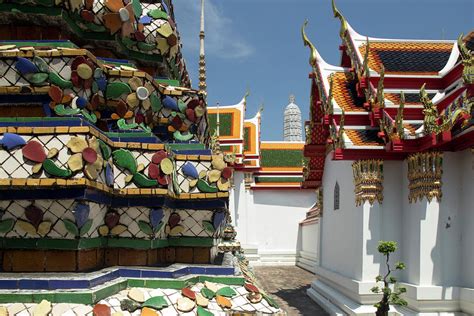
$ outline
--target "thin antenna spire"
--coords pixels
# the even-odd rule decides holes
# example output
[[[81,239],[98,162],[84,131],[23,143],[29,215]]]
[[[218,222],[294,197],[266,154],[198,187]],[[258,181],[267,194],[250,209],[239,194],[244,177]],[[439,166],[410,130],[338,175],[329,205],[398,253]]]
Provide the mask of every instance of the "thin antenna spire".
[[[217,104],[217,112],[216,125],[217,137],[220,137],[220,105],[218,101]]]
[[[204,94],[207,94],[206,71],[205,55],[204,42],[205,35],[204,28],[204,0],[201,0],[201,7],[200,28],[200,32],[199,36],[200,40],[200,44],[199,67],[199,91]]]

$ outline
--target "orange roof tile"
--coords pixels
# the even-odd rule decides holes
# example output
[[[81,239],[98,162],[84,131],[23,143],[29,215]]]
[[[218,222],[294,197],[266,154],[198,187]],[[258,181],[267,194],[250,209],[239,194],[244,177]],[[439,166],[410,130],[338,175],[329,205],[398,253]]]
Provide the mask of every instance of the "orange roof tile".
[[[347,112],[363,112],[367,111],[364,108],[356,106],[354,98],[350,90],[349,84],[350,80],[350,74],[341,72],[337,72],[333,74],[333,89],[332,91],[334,100],[336,101],[339,106]]]
[[[377,136],[378,130],[347,130],[346,128],[345,133],[349,138],[355,146],[379,146],[384,145],[384,143],[382,139],[381,139]]]

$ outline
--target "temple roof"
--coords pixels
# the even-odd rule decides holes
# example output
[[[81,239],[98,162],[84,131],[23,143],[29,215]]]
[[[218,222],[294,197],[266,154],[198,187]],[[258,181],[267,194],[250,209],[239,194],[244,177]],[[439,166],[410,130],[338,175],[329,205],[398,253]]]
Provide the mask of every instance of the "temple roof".
[[[385,68],[385,74],[426,75],[438,75],[447,65],[452,54],[456,57],[455,41],[439,41],[389,40],[369,39],[369,47],[368,64],[369,68],[380,74],[382,66]],[[360,54],[364,56],[367,50],[367,43],[356,39],[354,42],[358,47]]]
[[[304,187],[316,187],[321,184],[324,167],[324,158],[328,152],[333,152],[333,159],[403,159],[408,153],[432,149],[460,150],[473,145],[472,133],[474,129],[472,116],[473,98],[473,73],[474,58],[468,46],[472,41],[472,33],[465,37],[459,36],[458,41],[448,40],[387,39],[363,36],[355,31],[336,7],[333,0],[333,13],[341,22],[341,66],[329,65],[321,56],[304,32],[306,21],[302,29],[303,43],[310,48],[310,64],[312,68],[311,113],[311,121],[307,125],[307,143],[305,153],[309,160]]]

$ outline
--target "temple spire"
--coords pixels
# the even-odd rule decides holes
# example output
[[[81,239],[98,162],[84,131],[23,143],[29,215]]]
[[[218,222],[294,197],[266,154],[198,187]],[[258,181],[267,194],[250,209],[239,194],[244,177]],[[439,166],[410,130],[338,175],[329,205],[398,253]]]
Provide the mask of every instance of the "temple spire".
[[[200,32],[199,36],[200,40],[200,45],[199,68],[199,91],[204,94],[206,94],[207,87],[206,80],[206,68],[205,57],[204,40],[205,36],[204,27],[204,0],[201,0],[201,7],[200,28]]]

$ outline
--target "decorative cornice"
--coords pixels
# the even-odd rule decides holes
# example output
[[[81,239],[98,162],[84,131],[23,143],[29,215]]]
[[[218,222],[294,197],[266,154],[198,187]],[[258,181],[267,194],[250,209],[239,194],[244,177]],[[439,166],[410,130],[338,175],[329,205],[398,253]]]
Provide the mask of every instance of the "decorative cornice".
[[[377,159],[379,160],[361,160],[357,161],[352,164],[355,189],[355,196],[356,206],[360,206],[367,200],[372,206],[376,199],[381,205],[383,201],[383,160]]]
[[[416,153],[409,156],[407,160],[408,166],[409,194],[408,198],[410,203],[417,202],[418,198],[420,201],[425,197],[430,203],[434,197],[440,202],[442,195],[441,186],[442,188],[442,172],[443,152],[427,152],[425,153]]]

